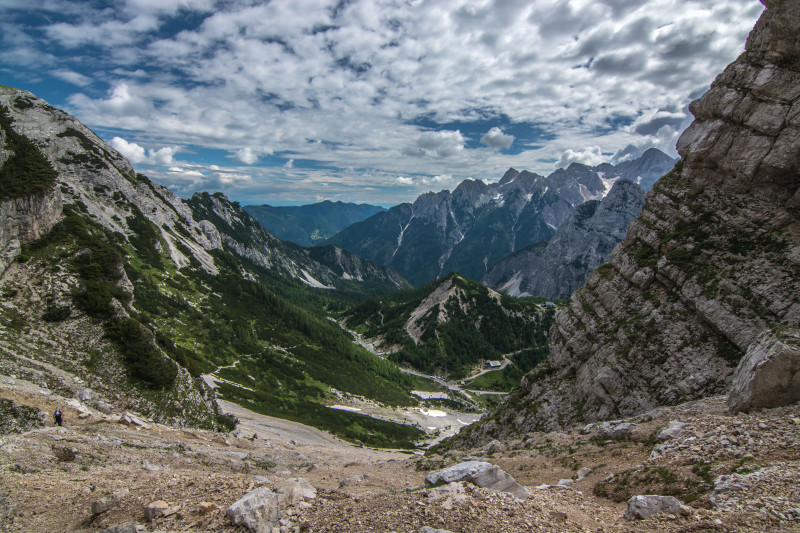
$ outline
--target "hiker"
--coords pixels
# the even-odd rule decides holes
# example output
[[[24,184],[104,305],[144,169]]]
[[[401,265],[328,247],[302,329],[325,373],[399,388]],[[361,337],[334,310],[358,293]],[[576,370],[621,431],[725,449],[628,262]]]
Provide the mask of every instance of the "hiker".
[[[56,409],[54,413],[54,419],[55,423],[59,426],[62,426],[62,412],[60,409]]]
[[[252,437],[249,439],[252,441],[254,441],[258,439],[258,437],[256,433],[254,433]]]

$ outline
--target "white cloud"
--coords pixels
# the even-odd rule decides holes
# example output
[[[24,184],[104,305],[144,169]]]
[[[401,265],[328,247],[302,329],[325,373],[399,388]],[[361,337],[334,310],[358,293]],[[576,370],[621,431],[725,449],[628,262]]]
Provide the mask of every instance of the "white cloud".
[[[593,146],[577,151],[570,149],[565,150],[556,164],[556,167],[560,168],[564,168],[573,163],[579,163],[591,166],[595,166],[607,161],[609,158],[604,155],[603,154],[599,146]]]
[[[257,162],[260,156],[258,152],[249,147],[245,147],[236,151],[234,155],[233,154],[233,159],[237,161],[247,165],[251,165]]]
[[[400,176],[396,178],[397,182],[404,185],[413,185],[415,180],[411,177],[404,177]]]
[[[113,137],[109,143],[116,150],[130,161],[133,165],[142,164],[168,166],[173,164],[173,157],[180,149],[174,146],[164,147],[147,151],[137,143],[129,142],[122,138],[118,137]]]
[[[342,194],[365,186],[398,187],[397,176],[474,176],[496,180],[509,165],[549,174],[555,161],[596,163],[632,144],[638,148],[656,146],[674,154],[674,139],[686,123],[685,107],[740,51],[762,7],[753,0],[685,2],[676,10],[674,0],[586,0],[407,2],[384,0],[348,0],[331,9],[331,0],[274,0],[270,2],[194,0],[120,0],[116,9],[96,9],[95,4],[49,1],[28,8],[28,16],[41,7],[48,13],[36,27],[30,16],[0,22],[0,45],[6,65],[24,64],[30,76],[55,77],[79,85],[90,83],[93,90],[65,97],[69,111],[91,127],[106,128],[146,146],[187,146],[229,152],[231,159],[248,165],[253,190],[278,187],[266,165],[274,165],[285,175],[285,153],[326,168],[325,173],[293,169],[308,180],[280,190],[285,197],[339,180]],[[128,145],[134,156],[171,162],[175,152],[142,152]],[[370,169],[372,184],[352,176],[350,169]],[[427,185],[421,178],[412,180],[408,195]],[[514,136],[491,124],[505,124],[515,122]],[[264,157],[267,146],[282,158],[278,163]],[[497,149],[514,146],[522,152],[508,155]],[[525,136],[519,124],[543,135]],[[96,92],[105,82],[110,89],[102,97]],[[191,20],[193,25],[175,29],[180,20]],[[15,13],[28,4],[15,0]],[[221,180],[196,184],[224,186]],[[55,58],[64,46],[70,53]],[[466,138],[483,144],[476,148]]]
[[[513,143],[515,136],[508,134],[504,134],[499,127],[492,127],[486,134],[481,137],[480,141],[481,143],[494,148],[504,148],[508,149]]]
[[[465,139],[459,130],[454,131],[443,131],[425,132],[420,135],[412,145],[406,147],[403,151],[405,155],[417,157],[422,156],[428,156],[440,158],[446,158],[451,157],[464,149]]]
[[[77,86],[80,87],[84,87],[90,85],[93,80],[89,77],[67,69],[61,69],[50,72],[52,75],[57,78]]]
[[[126,158],[133,164],[137,164],[145,162],[147,158],[145,149],[141,146],[135,143],[130,143],[119,137],[115,137],[110,140],[110,145]]]
[[[294,164],[294,159],[289,159],[284,165],[283,164],[284,168],[293,168]]]

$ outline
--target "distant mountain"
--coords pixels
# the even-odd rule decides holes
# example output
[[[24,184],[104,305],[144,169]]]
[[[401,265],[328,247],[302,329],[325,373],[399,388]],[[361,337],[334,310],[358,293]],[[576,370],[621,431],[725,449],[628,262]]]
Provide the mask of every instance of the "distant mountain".
[[[265,228],[281,240],[288,241],[304,246],[311,246],[320,243],[356,222],[359,222],[386,209],[382,207],[365,204],[344,203],[340,201],[334,202],[328,200],[318,203],[299,206],[284,206],[254,205],[244,206],[245,210]]]
[[[493,266],[481,281],[488,286],[514,296],[537,296],[562,299],[567,298],[578,288],[583,285],[591,272],[600,265],[610,260],[613,248],[624,239],[627,226],[639,214],[644,203],[644,192],[640,186],[626,179],[621,179],[615,183],[608,195],[601,200],[590,200],[576,207],[549,241],[537,243],[508,256]]]
[[[384,351],[390,353],[390,359],[420,371],[452,378],[463,378],[472,369],[490,359],[501,359],[503,355],[517,352],[514,358],[517,381],[547,355],[546,333],[552,323],[553,309],[544,309],[531,299],[517,299],[496,292],[456,273],[451,274],[415,290],[398,292],[370,299],[350,311],[344,318],[346,326],[357,331]]]
[[[327,241],[383,265],[391,266],[413,284],[419,286],[454,270],[472,279],[480,280],[494,264],[510,254],[537,242],[549,240],[575,207],[587,201],[601,199],[609,192],[616,181],[623,178],[650,184],[673,167],[675,160],[652,148],[635,160],[615,165],[605,164],[594,167],[574,163],[545,177],[526,171],[508,170],[498,183],[487,184],[479,180],[465,180],[452,191],[430,192],[419,196],[413,204],[401,204],[349,227]]]
[[[265,229],[247,212],[234,202],[230,202],[222,193],[205,193],[195,193],[187,203],[193,209],[193,216],[196,221],[208,221],[218,230],[224,247],[234,254],[247,259],[277,275],[296,280],[315,288],[350,290],[356,289],[354,282],[369,283],[371,294],[380,294],[408,287],[408,283],[390,267],[378,266],[349,252],[329,246],[327,250],[307,249],[290,242],[284,242]],[[364,286],[361,291],[368,292]]]

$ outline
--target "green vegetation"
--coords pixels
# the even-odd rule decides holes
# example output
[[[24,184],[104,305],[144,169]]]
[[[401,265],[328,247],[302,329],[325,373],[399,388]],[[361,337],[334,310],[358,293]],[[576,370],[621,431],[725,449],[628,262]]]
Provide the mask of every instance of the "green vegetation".
[[[514,359],[515,364],[504,370],[505,383],[519,382],[519,378],[545,357],[547,348],[546,332],[552,323],[553,310],[543,310],[538,306],[539,299],[515,299],[505,295],[493,296],[488,289],[457,274],[452,274],[418,289],[402,291],[370,299],[352,309],[347,315],[347,324],[370,338],[383,336],[387,345],[399,345],[403,348],[391,356],[392,360],[429,374],[439,373],[457,379],[466,377],[474,367],[490,359],[498,359],[504,354],[521,351]],[[455,293],[442,307],[434,306],[419,320],[421,332],[419,345],[412,339],[406,330],[406,325],[413,311],[419,308],[423,300],[443,285],[450,283]]]
[[[29,197],[40,197],[53,188],[56,182],[57,173],[49,162],[34,143],[26,137],[15,132],[11,126],[12,121],[6,107],[0,105],[0,126],[5,134],[6,148],[14,153],[0,166],[0,200]]]

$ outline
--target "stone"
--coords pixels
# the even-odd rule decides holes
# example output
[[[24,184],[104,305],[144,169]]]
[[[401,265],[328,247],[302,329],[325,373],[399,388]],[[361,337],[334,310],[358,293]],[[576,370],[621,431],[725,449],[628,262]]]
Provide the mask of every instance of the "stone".
[[[309,484],[304,478],[292,478],[276,484],[275,490],[277,491],[282,506],[294,506],[304,501],[311,500],[316,498],[316,489]]]
[[[278,523],[280,516],[280,508],[279,495],[266,487],[261,487],[251,491],[228,508],[226,514],[232,524],[244,526],[257,533],[270,532]]]
[[[142,525],[137,524],[132,522],[129,522],[113,526],[112,526],[101,531],[100,533],[142,533],[146,532],[146,528]]]
[[[674,497],[670,496],[648,495],[636,495],[627,501],[628,506],[623,518],[630,520],[639,519],[645,519],[656,514],[669,514],[676,515],[681,512],[682,503]]]
[[[728,408],[732,413],[747,412],[755,408],[769,408],[787,405],[800,401],[800,340],[800,330],[787,330],[781,333],[766,332],[749,347],[736,369],[728,399]]]
[[[428,526],[423,526],[423,527],[419,529],[418,533],[452,533],[451,531],[443,529],[438,529]]]
[[[180,510],[180,506],[170,507],[168,503],[162,500],[157,500],[146,505],[144,509],[145,516],[149,522],[157,518],[168,516],[176,513]]]
[[[87,388],[77,391],[73,396],[73,398],[80,401],[80,402],[85,403],[93,399],[94,397],[94,390]]]
[[[579,481],[583,479],[592,472],[592,469],[588,467],[583,467],[585,468],[581,468],[576,474],[578,482]]]
[[[467,461],[447,468],[429,473],[424,480],[428,486],[443,483],[450,483],[458,481],[468,481],[479,487],[510,493],[520,499],[525,499],[528,495],[527,489],[518,484],[512,476],[497,466],[483,461]]]
[[[135,426],[140,427],[144,429],[150,429],[150,425],[135,415],[129,412],[125,412],[121,417],[119,422],[125,425],[130,426]]]
[[[209,514],[218,509],[218,507],[215,503],[211,502],[200,502],[198,508],[198,514],[202,516]]]
[[[98,515],[106,512],[112,508],[116,502],[113,498],[107,497],[103,497],[91,503],[91,511],[93,515]]]
[[[687,424],[676,420],[672,420],[663,428],[659,431],[655,438],[656,442],[664,442],[676,438]]]
[[[630,434],[633,427],[632,423],[617,421],[609,421],[601,423],[597,427],[597,436],[603,439],[618,439],[626,437]]]
[[[341,481],[338,488],[342,488],[347,485],[355,483],[362,483],[366,479],[365,475],[358,475],[352,476]]]
[[[112,412],[112,407],[110,404],[100,401],[96,401],[94,404],[95,409],[96,409],[100,412],[106,415],[110,415]]]

